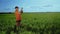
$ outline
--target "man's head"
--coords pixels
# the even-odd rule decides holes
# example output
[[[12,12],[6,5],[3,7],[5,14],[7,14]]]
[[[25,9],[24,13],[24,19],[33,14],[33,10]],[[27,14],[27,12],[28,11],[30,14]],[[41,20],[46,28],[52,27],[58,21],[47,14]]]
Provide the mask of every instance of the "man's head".
[[[17,12],[19,9],[19,7],[17,6],[15,8]]]

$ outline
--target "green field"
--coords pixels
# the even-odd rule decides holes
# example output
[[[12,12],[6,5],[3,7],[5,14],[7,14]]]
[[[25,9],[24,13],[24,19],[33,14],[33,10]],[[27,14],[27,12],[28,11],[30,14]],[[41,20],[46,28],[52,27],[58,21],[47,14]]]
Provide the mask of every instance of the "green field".
[[[57,13],[23,13],[22,16],[22,20],[21,24],[22,24],[20,28],[20,34],[60,34],[60,13],[56,12]],[[15,23],[16,25],[16,22],[14,14],[0,14],[0,34],[5,34],[8,29],[9,31],[12,27],[13,30]],[[11,34],[14,34],[12,30]]]

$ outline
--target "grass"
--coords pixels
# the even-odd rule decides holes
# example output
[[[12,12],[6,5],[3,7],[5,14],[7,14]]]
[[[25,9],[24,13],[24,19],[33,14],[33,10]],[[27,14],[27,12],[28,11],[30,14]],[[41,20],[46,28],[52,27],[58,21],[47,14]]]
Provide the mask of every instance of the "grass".
[[[60,13],[23,13],[22,16],[22,20],[21,25],[22,23],[20,30],[21,28],[20,33],[21,34],[60,34]],[[1,30],[5,31],[1,33],[5,33],[6,30],[8,30],[8,27],[12,27],[13,28],[16,23],[15,16],[14,14],[0,14],[0,30]],[[12,30],[11,34],[14,34]]]

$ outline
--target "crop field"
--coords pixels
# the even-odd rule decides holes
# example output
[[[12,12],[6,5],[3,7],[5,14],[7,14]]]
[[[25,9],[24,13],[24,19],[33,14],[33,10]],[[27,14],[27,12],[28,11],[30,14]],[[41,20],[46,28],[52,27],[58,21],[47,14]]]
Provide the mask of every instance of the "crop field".
[[[60,13],[58,12],[52,13],[54,12],[50,13],[23,13],[22,15],[22,19],[20,28],[19,33],[22,34],[60,34]],[[11,30],[13,30],[15,24],[16,24],[15,15],[13,14],[0,14],[0,34],[7,34],[7,32],[9,32]],[[15,32],[11,31],[11,34],[15,34],[13,33]]]

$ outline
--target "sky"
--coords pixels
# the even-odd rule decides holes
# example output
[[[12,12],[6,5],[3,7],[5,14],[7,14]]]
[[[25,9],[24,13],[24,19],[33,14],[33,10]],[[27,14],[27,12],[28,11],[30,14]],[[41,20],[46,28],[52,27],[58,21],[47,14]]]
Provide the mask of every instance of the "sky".
[[[60,12],[60,0],[0,0],[0,12],[14,12],[15,11],[14,7],[15,9],[15,6],[18,6],[21,10],[21,7],[23,7],[23,11],[26,12]]]

